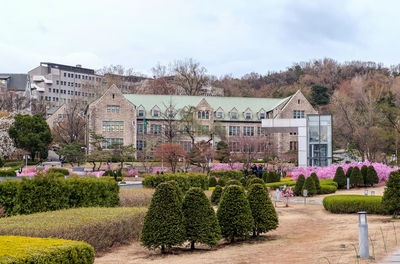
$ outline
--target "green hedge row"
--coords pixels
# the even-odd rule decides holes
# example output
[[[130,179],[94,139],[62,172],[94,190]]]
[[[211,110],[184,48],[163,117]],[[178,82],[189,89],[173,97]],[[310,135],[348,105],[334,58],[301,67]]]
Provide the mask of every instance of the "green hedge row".
[[[147,209],[145,208],[118,207],[114,208],[105,208],[93,207],[91,208],[81,208],[69,209],[26,215],[21,215],[3,218],[0,219],[0,235],[18,235],[43,238],[50,237],[88,242],[94,248],[96,252],[102,251],[117,244],[126,243],[139,239],[144,219]]]
[[[321,184],[320,187],[320,194],[326,194],[335,193],[337,191],[337,187],[334,185],[329,185]]]
[[[203,174],[187,173],[177,173],[175,174],[165,174],[147,175],[143,176],[145,177],[142,183],[144,187],[152,188],[156,188],[160,183],[172,180],[176,181],[182,190],[182,191],[186,192],[191,187],[198,187],[204,190],[208,190],[208,179],[207,175]]]
[[[288,188],[290,186],[294,186],[296,185],[296,181],[283,181],[285,182],[280,181],[282,182],[278,182],[268,183],[265,185],[268,187],[270,187],[274,189],[279,188],[279,186],[284,186],[285,184]]]
[[[83,242],[65,240],[50,238],[38,238],[15,236],[0,236],[0,263],[7,264],[24,264],[28,263],[33,264],[90,264],[94,262],[94,251],[91,246]]]
[[[9,169],[5,170],[0,170],[0,177],[16,177],[16,173],[14,169]]]
[[[236,170],[222,170],[220,171],[210,171],[208,175],[211,177],[222,178],[233,179],[240,180],[244,178],[244,174],[242,171]]]
[[[119,205],[119,186],[114,180],[110,179],[86,177],[74,177],[66,179],[58,177],[44,176],[36,176],[31,179],[26,179],[11,181],[6,181],[0,182],[0,204],[3,208],[6,216],[18,214],[29,214],[39,212],[50,211],[67,208],[100,206],[101,207],[114,207]]]
[[[353,195],[333,195],[324,198],[323,203],[324,208],[329,211],[333,213],[356,213],[360,211],[364,211],[370,214],[386,214],[386,210],[384,208],[382,204],[382,196],[375,196]]]
[[[68,175],[70,174],[68,170],[64,168],[49,168],[47,171],[47,173],[59,173],[64,175]]]

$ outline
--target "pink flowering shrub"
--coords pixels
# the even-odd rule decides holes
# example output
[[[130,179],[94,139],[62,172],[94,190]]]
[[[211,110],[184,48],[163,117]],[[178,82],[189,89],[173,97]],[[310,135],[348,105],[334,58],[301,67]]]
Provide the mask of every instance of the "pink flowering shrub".
[[[36,167],[32,166],[28,166],[28,167],[23,168],[21,173],[18,173],[18,170],[17,172],[17,176],[31,177],[35,176],[36,172]]]
[[[104,171],[94,171],[92,172],[87,172],[86,176],[87,175],[88,176],[92,176],[99,177],[104,176],[102,175],[106,172]]]
[[[135,177],[133,176],[139,175],[138,170],[134,169],[131,169],[128,171],[128,175],[131,177]]]
[[[229,170],[243,170],[243,165],[240,163],[233,163],[232,166],[228,163],[221,163],[214,165],[211,169],[212,171]]]
[[[280,194],[282,198],[283,197],[286,201],[286,207],[290,206],[289,205],[289,198],[294,196],[294,193],[292,187],[287,187],[289,188],[282,189]]]
[[[164,168],[159,167],[155,167],[154,169],[153,167],[153,172],[151,173],[156,174],[158,173],[156,172],[160,173],[162,172],[164,173],[168,172],[168,168],[164,167]]]
[[[336,173],[336,169],[340,166],[342,167],[345,173],[346,173],[349,167],[354,167],[356,166],[360,168],[364,165],[368,166],[372,165],[375,169],[378,175],[379,181],[387,181],[389,174],[393,171],[399,170],[398,166],[389,166],[385,164],[381,163],[372,163],[368,161],[365,161],[361,163],[337,164],[332,164],[331,166],[321,167],[301,167],[293,168],[291,172],[289,173],[293,180],[297,180],[298,176],[302,174],[307,178],[311,173],[315,172],[319,179],[333,179]]]

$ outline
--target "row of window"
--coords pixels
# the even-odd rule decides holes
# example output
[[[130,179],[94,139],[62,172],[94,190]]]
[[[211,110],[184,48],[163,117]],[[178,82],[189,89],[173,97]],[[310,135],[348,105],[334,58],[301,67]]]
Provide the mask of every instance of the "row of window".
[[[118,144],[121,145],[125,144],[124,143],[123,138],[105,138],[105,140],[102,144],[102,147],[106,149],[108,149],[110,146]]]
[[[107,105],[107,112],[114,112],[119,113],[120,111],[120,106],[118,105]]]
[[[210,119],[210,112],[208,111],[198,111],[197,114],[197,118],[200,119]],[[153,108],[152,113],[152,117],[156,117],[160,116],[159,110]],[[222,119],[223,117],[223,112],[219,111],[218,112],[214,112],[214,117]],[[238,113],[236,112],[232,112],[230,113],[231,119],[238,119]],[[246,120],[251,120],[252,118],[252,114],[248,112],[244,114],[244,116]],[[142,117],[145,116],[145,112],[143,109],[139,109],[138,112],[138,117]],[[263,112],[259,114],[259,119],[265,119],[267,115]],[[168,114],[169,118],[174,116],[174,112],[169,110]]]
[[[56,80],[56,84],[59,85],[67,86],[72,87],[76,87],[81,88],[79,87],[86,88],[93,88],[96,86],[92,84],[84,84],[72,82],[69,82]],[[96,88],[99,88],[97,85]]]
[[[90,80],[94,80],[92,81],[97,80],[95,81],[100,82],[101,80],[101,78],[99,77],[93,77],[88,75],[84,75],[71,73],[64,72],[64,77],[79,79]]]
[[[97,94],[93,93],[90,93],[77,91],[69,90],[50,88],[48,88],[48,92],[51,93],[51,92],[56,93],[58,93],[72,95],[80,96],[93,97]]]
[[[297,119],[304,118],[305,118],[305,111],[303,110],[293,110],[293,118]]]
[[[124,130],[124,122],[122,121],[103,121],[102,124],[102,131],[105,132],[123,132]]]

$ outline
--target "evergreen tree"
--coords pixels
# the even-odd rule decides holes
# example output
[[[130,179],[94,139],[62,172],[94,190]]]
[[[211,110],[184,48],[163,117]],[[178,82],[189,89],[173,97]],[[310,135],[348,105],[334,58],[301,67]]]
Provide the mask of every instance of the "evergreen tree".
[[[251,212],[250,206],[242,187],[236,185],[232,185],[225,188],[219,206],[217,213],[218,220],[221,228],[221,232],[223,237],[233,243],[235,237],[246,237],[253,231],[254,221]]]
[[[274,171],[270,171],[266,174],[266,178],[265,182],[268,183],[278,182],[280,181],[280,177],[279,173],[278,173]]]
[[[264,182],[261,178],[253,178],[249,180],[248,179],[247,184],[246,182],[248,189],[251,185],[256,184],[260,184],[264,186],[265,183]]]
[[[303,174],[299,175],[299,176],[296,182],[296,184],[294,190],[294,195],[298,196],[302,196],[302,190],[304,185],[305,179],[304,175]]]
[[[329,104],[330,100],[330,94],[327,87],[320,85],[313,85],[311,88],[311,103],[315,106],[321,105],[325,105]]]
[[[399,215],[400,211],[400,170],[398,170],[390,173],[388,181],[386,184],[386,188],[384,192],[382,200],[382,204],[387,211],[394,216],[395,216]]]
[[[223,188],[219,185],[217,185],[213,191],[211,196],[211,200],[212,204],[217,205],[218,205],[223,191]]]
[[[319,179],[316,173],[312,172],[314,173],[311,173],[310,177],[312,177],[314,181],[317,193],[318,194],[322,193],[321,192],[321,189]]]
[[[223,141],[219,141],[217,144],[216,148],[215,159],[220,161],[221,162],[228,162],[230,157],[229,145],[225,142]]]
[[[366,184],[367,182],[367,178],[368,166],[364,165],[361,167],[361,174],[363,178],[363,183]]]
[[[267,232],[274,229],[278,228],[278,217],[274,207],[270,199],[267,191],[264,185],[255,183],[251,185],[248,194],[248,198],[252,214],[254,221],[253,236],[257,236],[261,233]]]
[[[191,243],[191,249],[195,249],[195,243],[201,243],[210,246],[216,245],[221,238],[221,232],[215,212],[203,191],[201,188],[194,187],[190,189],[185,195],[182,208],[184,216],[184,221],[186,232],[186,236],[187,240]]]
[[[209,187],[215,187],[217,185],[217,181],[215,177],[214,176],[210,176],[212,177],[209,177]]]
[[[233,179],[229,180],[226,184],[226,186],[235,185],[242,186],[241,182],[237,180]]]
[[[354,187],[355,187],[359,185],[364,183],[364,180],[361,173],[360,169],[356,166],[352,169],[352,171],[350,177],[350,184]]]
[[[308,196],[312,196],[316,194],[317,194],[317,192],[314,180],[313,179],[310,175],[309,177],[307,177],[305,181],[301,192],[303,193],[304,190],[307,190],[308,194]]]
[[[337,169],[333,180],[338,184],[338,188],[342,188],[345,187],[347,182],[346,177],[344,173],[343,169],[340,165]]]
[[[350,177],[353,169],[353,167],[349,167],[347,171],[346,172],[346,178],[351,178]],[[347,183],[347,179],[346,180],[346,185]]]
[[[369,185],[373,186],[375,184],[379,183],[379,178],[376,171],[372,165],[371,164],[368,168],[367,173],[367,177],[366,184]]]
[[[178,196],[180,203],[182,203],[183,202],[184,194],[178,183],[174,180],[171,180],[166,182],[169,183],[175,188],[176,192],[176,193]]]
[[[167,248],[177,245],[181,245],[186,239],[184,222],[182,210],[182,204],[180,201],[175,187],[170,183],[165,182],[158,185],[153,196],[149,209],[144,219],[144,223],[140,240],[141,240],[142,245],[150,249],[161,248],[161,252],[165,253]]]

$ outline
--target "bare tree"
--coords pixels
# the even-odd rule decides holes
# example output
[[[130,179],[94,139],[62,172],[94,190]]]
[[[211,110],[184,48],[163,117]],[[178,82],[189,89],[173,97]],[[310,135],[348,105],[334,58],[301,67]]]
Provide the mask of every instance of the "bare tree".
[[[172,172],[175,173],[176,171],[177,165],[180,160],[185,158],[187,154],[184,150],[182,146],[182,145],[175,143],[166,143],[160,145],[156,147],[155,152],[155,157],[159,158],[164,159],[170,164]]]
[[[174,76],[174,83],[181,89],[183,94],[190,95],[199,95],[203,86],[209,85],[209,78],[206,73],[207,73],[206,68],[200,65],[200,63],[190,58],[191,59],[180,60],[176,61],[171,67],[171,72]]]

